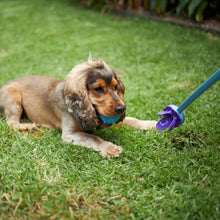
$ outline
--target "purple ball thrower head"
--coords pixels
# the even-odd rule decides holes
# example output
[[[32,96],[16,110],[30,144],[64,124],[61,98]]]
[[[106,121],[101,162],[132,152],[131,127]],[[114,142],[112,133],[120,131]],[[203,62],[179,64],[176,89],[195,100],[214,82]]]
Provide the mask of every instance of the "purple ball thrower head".
[[[157,122],[156,127],[159,130],[163,130],[167,128],[168,126],[170,131],[175,127],[177,127],[181,125],[184,121],[184,115],[181,111],[181,113],[179,113],[178,108],[176,105],[170,105],[166,107],[165,107],[164,111],[159,112],[157,115],[164,115],[164,117]]]

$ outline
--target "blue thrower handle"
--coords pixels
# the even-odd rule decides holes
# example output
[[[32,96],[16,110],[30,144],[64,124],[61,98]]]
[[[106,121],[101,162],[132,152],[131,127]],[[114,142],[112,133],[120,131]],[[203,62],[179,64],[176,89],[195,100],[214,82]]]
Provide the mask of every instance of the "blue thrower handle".
[[[217,81],[220,79],[220,69],[218,70],[210,77],[199,87],[180,105],[177,110],[180,113],[182,113],[184,110],[185,109],[194,101],[204,92]]]

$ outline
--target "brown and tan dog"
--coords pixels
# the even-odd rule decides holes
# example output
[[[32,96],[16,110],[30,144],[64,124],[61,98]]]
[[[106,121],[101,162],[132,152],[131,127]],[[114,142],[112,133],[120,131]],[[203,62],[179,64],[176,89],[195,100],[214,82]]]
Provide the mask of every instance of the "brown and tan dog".
[[[40,126],[51,128],[57,128],[62,130],[62,141],[71,142],[76,145],[84,146],[99,151],[103,157],[118,157],[122,151],[122,147],[109,142],[107,142],[96,136],[86,133],[86,131],[95,129],[99,126],[106,127],[112,126],[100,120],[99,114],[108,117],[120,116],[119,122],[122,124],[145,130],[155,127],[156,121],[144,121],[129,117],[125,117],[126,106],[123,100],[125,88],[117,73],[112,70],[102,59],[94,61],[90,57],[88,62],[77,65],[72,70],[65,81],[55,79],[43,76],[29,76],[16,79],[9,82],[0,89],[0,111],[6,118],[8,124],[21,131],[30,130]],[[25,116],[34,123],[20,123],[20,118]]]

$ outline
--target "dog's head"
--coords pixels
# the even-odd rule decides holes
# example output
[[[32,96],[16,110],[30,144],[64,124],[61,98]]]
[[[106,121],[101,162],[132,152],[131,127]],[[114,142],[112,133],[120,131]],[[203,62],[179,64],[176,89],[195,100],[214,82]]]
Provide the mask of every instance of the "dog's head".
[[[126,107],[123,100],[125,88],[122,82],[116,72],[114,71],[101,59],[94,61],[90,58],[89,58],[88,62],[80,64],[74,67],[70,73],[67,77],[64,94],[65,96],[65,102],[68,108],[69,112],[72,116],[78,123],[82,129],[89,130],[94,129],[100,125],[106,127],[110,126],[110,124],[107,124],[100,119],[99,114],[105,117],[111,117],[120,116],[120,118],[117,122],[124,120]]]

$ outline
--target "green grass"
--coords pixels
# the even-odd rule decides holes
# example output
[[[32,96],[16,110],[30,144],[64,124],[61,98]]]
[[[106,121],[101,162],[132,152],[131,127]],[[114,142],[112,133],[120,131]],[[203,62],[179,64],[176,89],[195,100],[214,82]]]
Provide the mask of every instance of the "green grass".
[[[118,159],[103,159],[96,151],[61,142],[61,131],[43,129],[30,133],[19,133],[8,127],[4,118],[0,117],[0,219],[143,219],[220,219],[220,211],[220,91],[219,82],[214,85],[189,107],[185,110],[186,122],[172,131],[141,131],[130,128],[113,127],[109,129],[95,131],[96,135],[123,147],[123,153]],[[85,61],[91,51],[93,57],[102,57],[110,66],[119,71],[126,88],[125,100],[127,104],[127,115],[143,119],[159,120],[156,113],[169,104],[179,105],[205,80],[220,67],[220,38],[201,31],[149,20],[145,18],[124,18],[112,15],[102,15],[95,12],[78,8],[69,1],[53,0],[11,1],[0,1],[0,86],[14,78],[26,75],[45,75],[63,79],[74,65]]]

